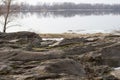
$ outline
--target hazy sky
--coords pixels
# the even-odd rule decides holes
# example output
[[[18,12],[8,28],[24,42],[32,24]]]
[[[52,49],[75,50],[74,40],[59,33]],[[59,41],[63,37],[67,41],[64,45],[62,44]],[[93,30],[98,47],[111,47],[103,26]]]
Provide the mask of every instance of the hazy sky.
[[[18,1],[23,1],[27,2],[31,4],[35,4],[39,2],[43,2],[44,4],[44,2],[48,3],[49,1],[49,3],[58,2],[69,2],[82,3],[99,3],[112,4],[120,4],[120,0],[20,0]]]

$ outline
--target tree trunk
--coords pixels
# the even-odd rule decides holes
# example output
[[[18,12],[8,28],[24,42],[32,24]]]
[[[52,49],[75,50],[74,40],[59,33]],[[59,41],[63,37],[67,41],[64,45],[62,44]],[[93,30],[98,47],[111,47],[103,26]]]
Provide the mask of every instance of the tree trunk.
[[[7,9],[5,17],[4,25],[3,29],[3,33],[6,33],[7,25],[8,20],[10,12],[11,0],[8,0],[7,4],[6,2],[7,8]]]

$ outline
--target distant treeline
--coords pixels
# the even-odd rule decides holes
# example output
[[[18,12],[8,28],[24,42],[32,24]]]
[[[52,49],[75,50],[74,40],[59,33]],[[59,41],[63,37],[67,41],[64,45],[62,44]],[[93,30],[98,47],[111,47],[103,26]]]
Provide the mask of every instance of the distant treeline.
[[[21,7],[20,3],[18,6],[18,4],[14,4],[10,6],[10,11],[12,12],[16,11],[20,11]],[[7,5],[0,5],[0,14],[2,14],[7,11]]]
[[[82,4],[68,3],[63,3],[59,4],[61,3],[48,4],[44,3],[46,4],[31,5],[22,3],[21,6],[21,11],[26,11],[24,10],[29,11],[60,11],[69,10],[67,11],[72,10],[72,11],[77,10],[77,11],[80,10],[105,10],[103,9],[108,10],[116,10],[114,11],[118,10],[116,11],[120,10],[120,4],[116,4],[112,5],[108,4]]]
[[[103,11],[109,11],[107,10],[111,11],[109,10],[114,11],[120,11],[120,4],[116,4],[112,5],[108,4],[77,4],[69,2],[64,2],[66,3],[55,3],[51,4],[49,3],[45,3],[43,4],[39,3],[36,5],[32,5],[24,3],[18,4],[20,5],[15,4],[10,7],[14,9],[14,11],[85,11],[83,10],[87,11],[85,10],[89,11],[93,11],[91,10],[96,11],[97,10],[98,11],[102,10]],[[4,11],[5,10],[5,6],[0,6],[0,12]],[[15,8],[18,7],[20,8]]]

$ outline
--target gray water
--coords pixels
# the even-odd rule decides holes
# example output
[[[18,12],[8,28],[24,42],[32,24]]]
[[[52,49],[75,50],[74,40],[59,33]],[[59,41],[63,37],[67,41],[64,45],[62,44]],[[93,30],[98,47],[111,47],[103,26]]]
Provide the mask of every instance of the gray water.
[[[19,16],[18,14],[14,20],[11,24],[19,24],[13,27],[8,28],[7,31],[8,32],[25,31],[30,31],[40,33],[60,33],[69,32],[84,33],[88,33],[105,32],[109,32],[113,30],[118,29],[120,28],[120,17],[119,13],[114,13],[110,12],[106,13],[102,12],[35,12],[31,13],[25,12],[27,13],[20,13]],[[1,26],[1,28],[0,31],[2,28]],[[21,26],[18,26],[19,25]]]

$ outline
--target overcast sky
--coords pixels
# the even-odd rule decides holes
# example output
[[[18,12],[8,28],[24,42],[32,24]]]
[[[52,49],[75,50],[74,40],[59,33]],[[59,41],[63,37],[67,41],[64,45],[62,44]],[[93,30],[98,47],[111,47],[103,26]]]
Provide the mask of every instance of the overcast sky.
[[[39,2],[43,2],[44,4],[44,2],[48,3],[59,2],[69,2],[82,3],[98,3],[111,4],[120,4],[120,0],[20,0],[18,1],[23,1],[31,4],[35,4]]]

